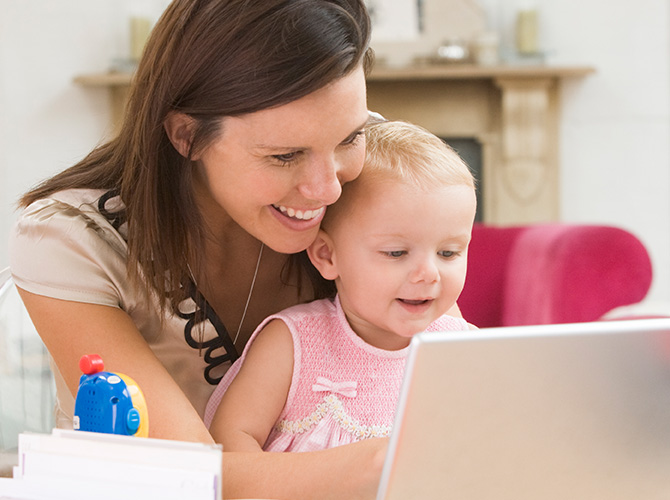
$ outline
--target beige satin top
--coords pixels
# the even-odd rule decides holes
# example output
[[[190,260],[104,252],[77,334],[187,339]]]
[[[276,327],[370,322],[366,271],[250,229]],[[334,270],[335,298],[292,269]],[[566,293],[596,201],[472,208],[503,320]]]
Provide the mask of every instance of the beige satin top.
[[[16,284],[29,292],[58,299],[96,304],[119,308],[128,313],[155,354],[182,389],[201,416],[214,387],[204,379],[204,371],[207,366],[201,351],[188,345],[185,339],[186,319],[172,314],[165,318],[162,327],[156,304],[147,304],[142,292],[129,286],[126,278],[127,250],[124,224],[117,228],[111,217],[100,212],[115,213],[123,206],[119,198],[111,198],[102,205],[98,202],[106,192],[100,190],[74,189],[61,192],[32,204],[23,211],[15,225],[10,238],[10,267]],[[54,365],[57,390],[56,422],[58,427],[71,428],[74,409],[74,398]],[[217,337],[216,329],[206,321],[204,333],[204,341]],[[221,376],[231,364],[227,362],[212,370],[212,375]],[[189,299],[179,310],[188,313],[195,311],[195,303]],[[215,355],[225,354],[225,349],[219,348]]]

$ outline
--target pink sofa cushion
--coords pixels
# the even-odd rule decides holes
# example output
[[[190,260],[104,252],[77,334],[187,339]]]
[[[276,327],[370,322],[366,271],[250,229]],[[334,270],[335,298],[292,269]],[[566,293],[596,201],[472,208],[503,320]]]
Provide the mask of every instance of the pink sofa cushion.
[[[469,267],[465,286],[458,303],[465,318],[478,327],[486,327],[590,321],[596,320],[613,308],[638,302],[644,298],[651,284],[652,276],[651,260],[644,246],[634,235],[622,229],[608,226],[572,224],[540,224],[527,226],[499,227],[477,224],[474,228],[469,253]]]
[[[530,226],[518,236],[509,257],[503,296],[503,325],[516,325],[594,321],[613,308],[641,301],[650,287],[652,276],[651,261],[642,243],[631,233],[615,227],[586,225],[555,225]]]
[[[503,303],[502,296],[507,270],[507,260],[513,244],[518,234],[523,231],[524,227],[499,227],[476,224],[473,229],[472,238],[469,249],[468,270],[466,282],[458,303],[464,318],[480,328],[486,327],[501,326],[503,318]]]

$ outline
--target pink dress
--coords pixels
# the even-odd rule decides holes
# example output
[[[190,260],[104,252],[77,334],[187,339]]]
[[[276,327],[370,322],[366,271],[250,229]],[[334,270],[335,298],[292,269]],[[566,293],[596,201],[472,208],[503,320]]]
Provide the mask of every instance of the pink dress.
[[[246,356],[249,347],[258,333],[268,321],[278,318],[285,322],[292,334],[294,347],[294,371],[286,403],[278,420],[263,447],[264,451],[315,451],[374,437],[388,436],[391,432],[397,400],[401,385],[408,348],[396,351],[383,350],[365,343],[349,326],[338,298],[320,300],[292,307],[266,319],[253,334],[239,360],[229,369],[210,398],[205,413],[205,423],[209,427],[223,394],[234,378]],[[429,326],[426,331],[465,330],[469,327],[464,320],[444,315]]]

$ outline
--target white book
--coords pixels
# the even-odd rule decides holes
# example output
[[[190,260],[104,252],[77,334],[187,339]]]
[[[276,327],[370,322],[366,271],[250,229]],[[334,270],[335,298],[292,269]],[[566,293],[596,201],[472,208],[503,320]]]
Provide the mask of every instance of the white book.
[[[51,434],[22,433],[19,437],[19,456],[32,450],[99,459],[118,460],[129,463],[152,463],[161,466],[176,465],[193,470],[205,470],[219,474],[221,470],[221,446],[198,443],[100,433],[59,429],[54,429]]]
[[[68,430],[54,429],[53,434],[38,434],[24,433],[19,436],[18,464],[14,471],[14,478],[0,481],[0,500],[17,498],[29,500],[74,500],[94,497],[99,500],[108,500],[159,497],[163,500],[221,500],[221,488],[222,451],[220,445],[215,445]]]
[[[155,498],[174,500],[209,498],[214,498],[211,493],[205,497],[197,490],[186,488],[171,490],[160,485],[141,485],[118,482],[112,483],[85,478],[73,478],[69,476],[60,478],[43,478],[21,479],[0,478],[0,500],[89,500],[93,498],[97,500],[144,500]]]

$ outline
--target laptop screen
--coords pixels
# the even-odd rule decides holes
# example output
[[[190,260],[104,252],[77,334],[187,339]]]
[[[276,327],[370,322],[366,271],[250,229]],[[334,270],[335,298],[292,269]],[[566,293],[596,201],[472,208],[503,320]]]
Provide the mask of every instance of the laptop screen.
[[[497,328],[463,332],[423,333],[413,337],[391,439],[378,494],[378,500],[437,499],[602,499],[615,500],[670,499],[670,318],[658,319]]]

